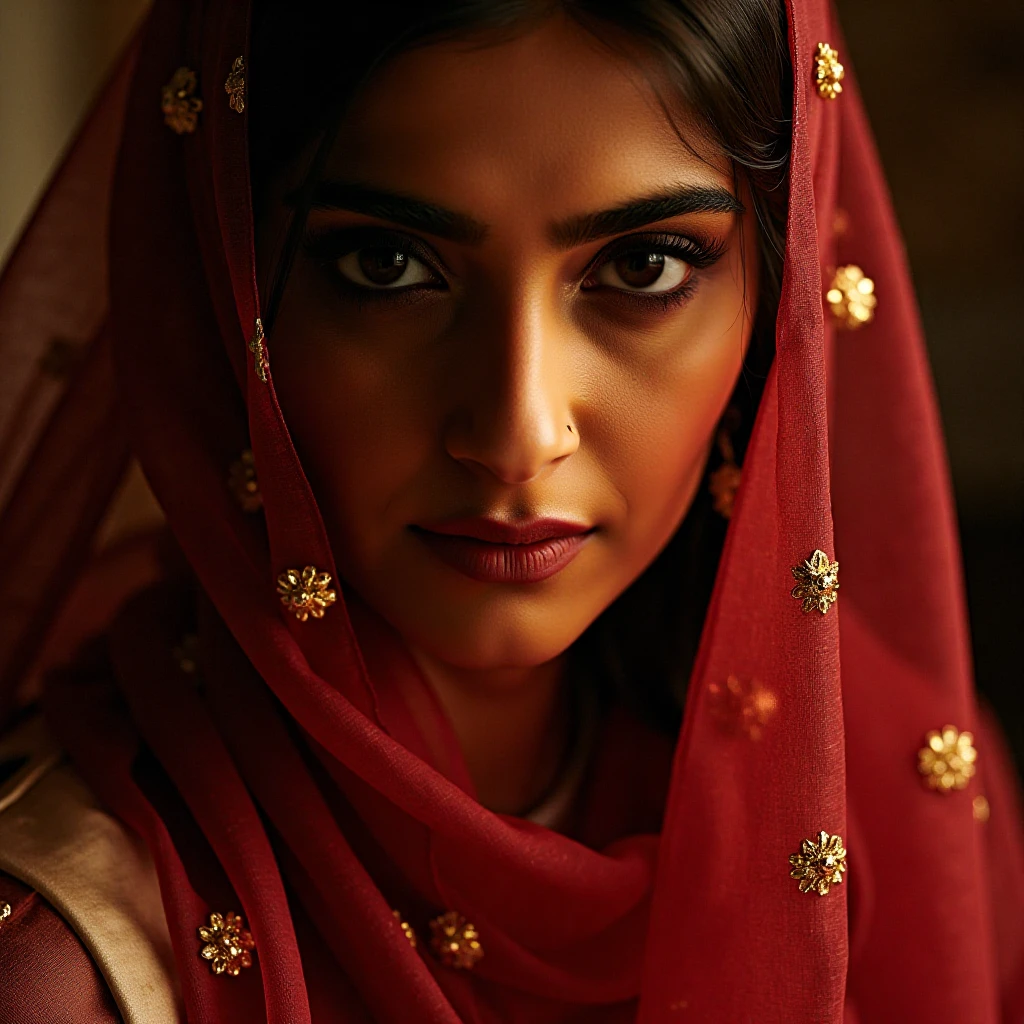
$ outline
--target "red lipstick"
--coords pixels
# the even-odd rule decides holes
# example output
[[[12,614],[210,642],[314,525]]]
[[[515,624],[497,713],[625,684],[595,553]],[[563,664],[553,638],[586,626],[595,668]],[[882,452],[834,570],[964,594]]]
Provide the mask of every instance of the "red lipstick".
[[[481,517],[474,517],[414,525],[410,528],[442,561],[473,579],[483,582],[538,582],[557,573],[574,559],[595,529],[584,524],[555,519],[535,519],[514,524]]]

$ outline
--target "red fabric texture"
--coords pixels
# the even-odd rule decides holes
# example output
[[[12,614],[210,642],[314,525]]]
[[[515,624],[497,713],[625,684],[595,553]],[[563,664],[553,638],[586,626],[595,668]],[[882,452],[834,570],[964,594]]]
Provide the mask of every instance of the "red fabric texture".
[[[326,531],[273,392],[273,337],[269,337],[270,383],[260,382],[247,344],[260,309],[255,277],[245,119],[215,99],[236,56],[247,53],[247,4],[210,0],[202,4],[157,3],[148,21],[128,98],[111,217],[110,325],[117,392],[133,449],[199,582],[200,685],[181,673],[170,653],[193,623],[173,587],[147,592],[125,609],[111,635],[114,690],[65,675],[49,689],[48,716],[79,769],[106,805],[145,839],[155,861],[191,1024],[230,1020],[289,1024],[365,1021],[663,1024],[683,1020],[800,1024],[952,1019],[988,1024],[1024,1019],[1022,925],[989,892],[1024,892],[1019,813],[994,741],[980,739],[981,777],[948,799],[924,790],[914,762],[925,732],[950,721],[985,738],[972,689],[959,560],[941,437],[906,263],[852,73],[838,101],[822,101],[812,83],[816,43],[842,44],[825,0],[788,0],[795,93],[786,256],[775,360],[758,414],[675,749],[621,714],[606,720],[570,835],[481,808],[443,715],[428,713],[432,699],[394,636],[345,589],[323,622],[300,623],[282,613],[273,582],[284,568],[313,564],[338,578]],[[709,686],[732,675],[755,677],[775,693],[778,711],[758,742],[722,729],[710,706]],[[879,285],[876,319],[855,335],[836,337],[822,310],[822,291],[834,265],[856,261]],[[212,910],[242,912],[257,942],[256,967],[231,980],[211,975],[195,931]],[[842,835],[849,853],[848,881],[823,897],[798,892],[787,858],[821,830]],[[476,924],[487,954],[471,973],[444,968],[426,949],[428,919],[451,908]],[[841,599],[827,616],[804,614],[790,595],[793,567],[820,547],[841,562]],[[176,136],[160,122],[159,90],[182,63],[196,69],[206,101],[195,135]],[[247,519],[224,488],[224,469],[247,444],[254,450],[266,515]],[[970,798],[988,790],[994,821],[975,821]],[[396,907],[421,937],[414,950],[392,918]],[[851,227],[837,240],[831,227],[841,207]]]
[[[11,913],[0,927],[0,975],[3,979],[4,994],[0,1002],[0,1024],[121,1024],[122,1020],[104,979],[87,951],[61,916],[40,895],[8,875],[0,872],[0,903],[10,904]]]

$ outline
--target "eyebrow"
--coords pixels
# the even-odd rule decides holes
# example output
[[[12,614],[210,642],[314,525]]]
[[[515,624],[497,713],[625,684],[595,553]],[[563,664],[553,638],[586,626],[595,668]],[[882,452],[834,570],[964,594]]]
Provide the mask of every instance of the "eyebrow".
[[[746,207],[725,188],[713,185],[679,185],[669,187],[651,195],[631,199],[616,207],[601,211],[570,216],[549,226],[548,235],[553,244],[560,249],[570,249],[588,242],[624,232],[676,216],[695,213],[743,214]],[[328,179],[318,182],[313,188],[310,209],[343,210],[360,213],[396,223],[462,244],[479,245],[489,233],[489,226],[467,214],[451,210],[421,198],[360,183]],[[296,190],[285,197],[287,205],[297,205],[300,193]]]

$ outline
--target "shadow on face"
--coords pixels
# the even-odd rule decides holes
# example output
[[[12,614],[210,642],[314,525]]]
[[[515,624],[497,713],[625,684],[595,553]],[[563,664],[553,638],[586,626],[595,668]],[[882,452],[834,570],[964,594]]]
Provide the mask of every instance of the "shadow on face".
[[[680,136],[635,65],[614,55],[568,18],[555,16],[517,37],[480,48],[448,41],[403,53],[381,67],[348,110],[320,180],[271,337],[275,384],[285,416],[324,515],[341,577],[424,657],[461,669],[493,670],[538,666],[558,656],[650,565],[680,524],[699,486],[712,437],[741,370],[757,298],[756,229],[727,160],[704,145],[685,110],[679,110]],[[258,257],[265,270],[273,240],[284,231],[305,166],[300,159],[274,182],[258,230]],[[549,517],[586,529],[573,540],[465,539],[479,518],[518,526]]]

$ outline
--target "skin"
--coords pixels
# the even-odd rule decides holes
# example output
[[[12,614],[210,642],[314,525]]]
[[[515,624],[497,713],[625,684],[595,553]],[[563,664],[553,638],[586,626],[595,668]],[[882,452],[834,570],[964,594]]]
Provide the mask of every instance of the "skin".
[[[397,210],[312,209],[308,222],[312,245],[297,256],[270,342],[276,391],[324,515],[343,582],[397,629],[452,720],[481,803],[495,810],[519,814],[541,796],[557,774],[570,727],[563,682],[566,650],[660,553],[684,517],[702,477],[715,430],[740,371],[756,304],[756,229],[749,212],[680,213],[592,240],[555,243],[551,225],[680,186],[713,187],[738,198],[730,166],[691,130],[683,144],[635,65],[612,55],[569,19],[558,15],[514,39],[476,49],[455,41],[408,52],[385,64],[352,106],[327,165],[325,178],[414,196],[479,222],[475,238],[456,240],[399,223]],[[553,516],[599,527],[571,564],[537,583],[478,583],[441,562],[407,526],[467,514],[506,519]],[[356,245],[329,233],[367,226],[419,241],[433,263],[406,249],[405,268],[388,291],[366,273]],[[665,291],[684,281],[689,292],[681,303],[661,303],[636,287],[653,235],[722,250],[716,262],[698,269],[668,251],[651,287]],[[256,234],[262,281],[290,212],[288,196],[302,178],[306,153],[276,181]],[[351,191],[320,195],[350,206]],[[680,109],[676,124],[694,122]]]

